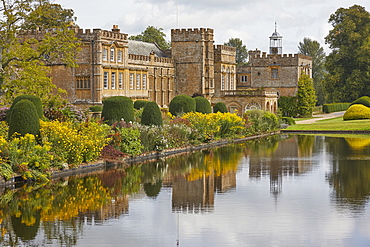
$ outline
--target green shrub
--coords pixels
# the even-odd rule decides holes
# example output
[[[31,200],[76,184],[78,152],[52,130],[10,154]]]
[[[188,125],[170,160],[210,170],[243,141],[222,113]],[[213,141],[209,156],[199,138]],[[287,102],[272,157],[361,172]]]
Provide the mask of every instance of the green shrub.
[[[134,108],[138,110],[140,110],[140,109],[145,107],[145,106],[148,102],[149,101],[141,100],[136,100],[134,103]]]
[[[324,104],[322,108],[322,111],[325,113],[329,113],[333,112],[344,111],[348,109],[351,104],[349,103],[332,103],[330,104]]]
[[[131,99],[127,97],[123,96],[114,96],[112,97],[106,98],[103,102],[102,117],[104,121],[111,125],[116,122],[122,121],[123,120],[126,122],[130,122],[134,121],[134,112],[133,103]]]
[[[203,114],[208,114],[212,112],[212,108],[211,105],[207,99],[203,97],[199,96],[194,98],[196,102],[196,112],[205,113]]]
[[[357,104],[361,104],[367,107],[370,107],[370,97],[368,96],[363,96],[359,98],[352,102],[351,105]]]
[[[165,138],[164,132],[162,127],[158,126],[149,126],[137,124],[133,127],[139,130],[141,143],[143,146],[143,152],[157,151],[162,150],[168,148],[167,142]]]
[[[15,132],[23,136],[28,133],[36,136],[39,135],[40,128],[39,117],[35,105],[30,101],[25,99],[19,101],[13,106],[11,115],[9,121],[9,128],[8,137],[11,137]]]
[[[169,106],[169,110],[172,115],[176,116],[181,115],[188,112],[194,112],[196,109],[196,104],[195,99],[187,95],[178,95],[172,99]]]
[[[290,117],[282,117],[281,119],[283,123],[290,125],[292,125],[296,124],[294,119]]]
[[[50,145],[46,144],[42,146],[38,144],[35,136],[31,134],[25,134],[24,136],[13,138],[10,142],[5,143],[3,139],[0,143],[0,147],[1,153],[8,153],[8,162],[14,172],[21,174],[24,179],[29,179],[43,181],[47,181],[49,174],[50,170],[53,166],[54,161],[53,156],[50,152]],[[9,173],[9,166],[6,167]]]
[[[357,104],[350,106],[343,116],[343,120],[349,120],[366,119],[370,119],[370,108],[365,106],[361,104]]]
[[[135,129],[129,126],[125,127],[119,127],[115,128],[115,134],[111,136],[112,140],[112,143],[113,147],[119,150],[124,153],[128,154],[132,156],[136,156],[140,154],[142,152],[143,146],[141,143],[140,137],[140,133],[138,129]]]
[[[227,113],[228,111],[226,106],[225,103],[221,102],[218,102],[218,104],[217,102],[213,108],[213,112],[215,113],[219,112],[223,113]]]
[[[30,95],[20,95],[15,98],[7,114],[7,120],[9,123],[13,108],[15,104],[22,100],[28,100],[33,103],[36,109],[36,112],[39,118],[41,119],[43,116],[43,110],[42,103],[39,97],[38,96]]]
[[[163,121],[161,112],[156,102],[148,102],[144,108],[141,119],[141,124],[150,126],[151,125],[163,126]]]
[[[103,108],[103,106],[99,105],[96,105],[89,107],[89,110],[92,112],[101,112]]]
[[[251,110],[244,113],[244,117],[247,121],[248,128],[251,134],[257,134],[276,130],[280,127],[279,125],[279,121],[278,117],[274,114],[270,112],[259,110]]]

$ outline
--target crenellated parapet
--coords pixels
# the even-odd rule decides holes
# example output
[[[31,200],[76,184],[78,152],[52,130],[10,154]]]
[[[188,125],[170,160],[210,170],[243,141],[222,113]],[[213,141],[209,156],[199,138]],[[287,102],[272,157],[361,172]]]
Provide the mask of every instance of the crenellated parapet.
[[[193,29],[172,29],[171,32],[171,40],[172,42],[176,42],[193,41],[191,42],[198,41],[213,41],[214,39],[214,30],[209,28],[195,28]]]
[[[92,39],[90,38],[95,37],[98,39],[114,40],[121,41],[127,41],[128,39],[128,35],[123,33],[112,31],[105,30],[99,29],[92,29],[94,30],[88,29],[80,29],[77,31],[77,35],[80,39],[84,40],[85,39]]]

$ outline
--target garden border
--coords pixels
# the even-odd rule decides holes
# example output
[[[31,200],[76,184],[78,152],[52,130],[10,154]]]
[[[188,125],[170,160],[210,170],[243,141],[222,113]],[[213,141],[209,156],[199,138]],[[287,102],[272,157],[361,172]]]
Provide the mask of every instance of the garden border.
[[[229,140],[223,139],[204,144],[182,148],[174,149],[167,149],[160,151],[149,153],[134,157],[121,160],[98,160],[94,162],[87,163],[86,165],[81,165],[77,167],[54,172],[51,175],[51,180],[77,175],[98,171],[114,166],[119,165],[132,165],[136,163],[146,162],[161,159],[167,158],[176,155],[183,154],[210,148],[218,147],[234,143],[239,143],[251,140],[265,137],[281,133],[278,131],[273,132]],[[0,178],[0,189],[10,188],[11,189],[16,189],[26,181],[20,176],[16,176],[7,181],[6,182],[4,178]]]

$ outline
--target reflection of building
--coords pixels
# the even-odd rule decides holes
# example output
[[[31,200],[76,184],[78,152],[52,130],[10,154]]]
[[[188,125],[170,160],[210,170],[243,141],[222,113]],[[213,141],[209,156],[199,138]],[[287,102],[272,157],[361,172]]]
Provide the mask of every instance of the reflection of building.
[[[219,176],[215,178],[215,187],[218,193],[219,192],[225,192],[231,189],[236,188],[236,172],[235,170],[231,170],[226,173]]]
[[[80,216],[84,216],[88,223],[91,221],[92,224],[96,221],[101,221],[115,218],[119,218],[122,214],[127,214],[129,210],[129,202],[128,197],[129,196],[126,195],[122,196],[118,196],[113,198],[110,203],[108,203],[98,210],[91,212],[89,212],[81,213]]]
[[[298,142],[299,144],[298,135],[293,137],[279,142],[277,148],[273,150],[257,150],[261,152],[255,152],[252,150],[247,151],[247,155],[249,156],[249,176],[252,178],[260,178],[266,176],[270,176],[270,193],[277,194],[281,192],[282,184],[282,178],[285,176],[297,176],[310,170],[312,166],[312,163],[306,159],[307,155],[300,155]],[[309,149],[311,147],[305,147]]]
[[[174,211],[195,212],[200,212],[209,211],[213,207],[214,203],[214,177],[212,174],[211,176],[205,177],[205,176],[201,179],[196,180],[192,181],[188,181],[185,177],[177,177],[173,179],[172,186],[172,207]]]
[[[174,211],[197,212],[201,212],[208,211],[213,208],[214,202],[214,196],[215,192],[225,192],[231,189],[236,187],[236,171],[231,170],[226,173],[216,177],[214,175],[204,176],[200,179],[191,181],[187,180],[186,177],[177,177],[173,179],[172,184],[172,206]]]

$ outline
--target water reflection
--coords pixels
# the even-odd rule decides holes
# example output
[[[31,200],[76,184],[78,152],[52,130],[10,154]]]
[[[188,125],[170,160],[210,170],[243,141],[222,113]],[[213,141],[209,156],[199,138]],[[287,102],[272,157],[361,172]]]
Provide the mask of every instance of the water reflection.
[[[350,209],[354,212],[362,212],[369,198],[370,192],[370,138],[354,138],[343,138],[339,140],[336,138],[326,138],[325,143],[328,150],[332,155],[331,158],[331,170],[327,176],[328,183],[333,187],[332,201],[340,208]]]
[[[69,246],[78,245],[79,240],[90,227],[104,225],[104,222],[130,217],[132,209],[131,201],[136,200],[144,202],[146,198],[152,201],[161,200],[160,196],[164,189],[170,192],[170,210],[161,214],[183,214],[196,216],[217,214],[217,206],[221,210],[222,205],[216,203],[222,195],[235,194],[237,198],[225,203],[225,205],[240,205],[237,200],[244,197],[238,189],[247,186],[262,184],[267,178],[270,194],[279,199],[288,185],[284,186],[288,181],[298,188],[300,179],[305,178],[313,185],[318,182],[330,186],[330,194],[326,195],[337,209],[358,213],[364,213],[370,194],[370,138],[309,136],[301,135],[299,136],[273,136],[265,139],[192,153],[154,162],[126,167],[113,167],[108,170],[88,175],[67,178],[47,184],[26,186],[17,190],[5,190],[0,197],[0,222],[1,232],[0,241],[1,245],[15,246],[24,245],[50,245]],[[310,176],[320,168],[325,175],[323,182],[316,177],[310,180]],[[302,193],[300,200],[314,201],[323,199],[307,197]],[[243,169],[247,169],[245,177],[238,176]],[[231,214],[233,210],[226,211]]]

